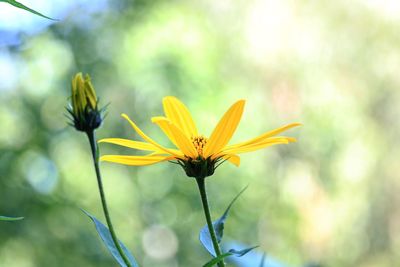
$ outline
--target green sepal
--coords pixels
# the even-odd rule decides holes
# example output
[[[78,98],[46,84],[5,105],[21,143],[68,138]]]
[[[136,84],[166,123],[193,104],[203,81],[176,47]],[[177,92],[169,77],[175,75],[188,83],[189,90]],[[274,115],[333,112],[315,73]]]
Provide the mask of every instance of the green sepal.
[[[29,12],[50,20],[57,21],[57,19],[54,19],[46,16],[26,6],[21,3],[14,0],[0,0],[0,2],[5,2],[10,4],[18,8],[25,10]]]
[[[222,239],[225,222],[227,218],[229,212],[231,208],[234,203],[238,198],[248,187],[247,185],[246,187],[241,190],[234,198],[230,203],[227,208],[223,214],[220,218],[213,222],[213,226],[215,230],[218,243],[220,243]],[[200,241],[202,244],[211,255],[215,257],[215,253],[212,241],[207,225],[205,225],[200,231],[199,237]]]
[[[16,221],[24,219],[24,217],[12,217],[4,216],[0,216],[0,221]]]
[[[242,257],[243,256],[255,248],[259,247],[257,246],[255,246],[253,247],[241,250],[238,251],[234,249],[230,249],[228,252],[224,253],[217,257],[213,259],[204,265],[202,266],[205,267],[211,267],[217,264],[223,260],[227,257],[234,255],[238,257]]]
[[[123,260],[114,243],[110,233],[109,229],[93,216],[84,210],[82,210],[94,223],[97,231],[103,242],[106,246],[109,251],[120,266],[125,267],[126,267],[126,265]],[[121,247],[128,259],[132,266],[133,267],[139,267],[138,263],[137,262],[133,256],[121,241],[118,240]]]

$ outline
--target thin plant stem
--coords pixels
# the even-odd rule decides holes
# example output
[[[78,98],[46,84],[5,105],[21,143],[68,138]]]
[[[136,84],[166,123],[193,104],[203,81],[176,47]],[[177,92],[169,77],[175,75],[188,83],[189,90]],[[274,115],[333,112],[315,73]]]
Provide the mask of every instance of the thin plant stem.
[[[94,131],[92,131],[87,133],[87,134],[91,148],[93,159],[98,185],[100,195],[103,209],[107,224],[114,244],[126,265],[129,267],[133,267],[132,266],[127,257],[123,251],[120,245],[112,224],[111,218],[109,214],[105,195],[103,187],[99,165],[99,155],[98,148]]]
[[[218,257],[222,254],[221,251],[216,235],[211,218],[207,195],[205,184],[205,178],[196,178],[196,182],[197,182],[202,202],[204,213],[205,215],[208,228],[211,238],[216,255],[216,257]],[[223,260],[218,263],[218,267],[225,267],[225,264]]]

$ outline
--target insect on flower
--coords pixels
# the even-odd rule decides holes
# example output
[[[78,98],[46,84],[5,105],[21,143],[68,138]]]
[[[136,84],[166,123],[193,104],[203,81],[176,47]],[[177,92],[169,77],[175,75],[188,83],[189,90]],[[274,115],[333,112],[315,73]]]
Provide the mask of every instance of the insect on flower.
[[[237,166],[240,164],[240,159],[239,154],[253,151],[274,145],[295,142],[295,138],[276,135],[291,128],[301,125],[300,123],[292,123],[265,133],[253,139],[233,145],[227,145],[236,130],[241,118],[245,104],[245,100],[240,100],[232,105],[219,122],[212,133],[208,138],[200,135],[190,113],[185,105],[175,97],[170,96],[163,98],[163,105],[165,116],[152,117],[152,122],[158,125],[164,133],[177,148],[168,148],[159,144],[144,133],[125,113],[121,115],[130,123],[132,127],[146,142],[143,142],[117,138],[108,138],[98,141],[104,143],[110,143],[139,150],[149,151],[150,153],[144,156],[130,155],[105,155],[100,158],[103,161],[136,166],[153,164],[165,161],[172,161],[181,165],[189,177],[202,178],[212,175],[217,167],[226,160]]]

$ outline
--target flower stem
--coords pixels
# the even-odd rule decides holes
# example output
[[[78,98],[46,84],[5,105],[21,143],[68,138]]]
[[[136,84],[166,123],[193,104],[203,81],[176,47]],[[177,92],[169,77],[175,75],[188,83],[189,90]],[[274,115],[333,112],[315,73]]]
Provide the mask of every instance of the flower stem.
[[[208,228],[211,238],[216,255],[216,257],[220,256],[222,254],[221,251],[216,235],[211,218],[207,195],[205,184],[205,178],[196,178],[196,182],[197,182],[202,202],[204,213],[205,215]],[[218,267],[225,267],[225,264],[223,260],[218,263]]]
[[[101,199],[103,209],[107,224],[114,244],[126,265],[129,267],[133,267],[132,266],[127,257],[123,251],[119,243],[112,224],[108,209],[105,195],[103,187],[99,165],[99,155],[98,148],[94,131],[88,131],[87,134],[91,148],[96,175]]]

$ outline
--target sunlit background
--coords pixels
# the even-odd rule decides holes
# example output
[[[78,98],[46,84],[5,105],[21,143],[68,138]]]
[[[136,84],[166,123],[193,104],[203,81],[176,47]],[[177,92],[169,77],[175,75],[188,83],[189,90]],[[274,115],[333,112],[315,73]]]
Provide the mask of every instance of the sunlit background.
[[[119,115],[127,112],[147,134],[168,144],[159,129],[151,123],[150,117],[162,114],[161,100],[164,96],[175,95],[187,104],[203,134],[208,135],[228,107],[239,98],[248,100],[242,121],[232,141],[241,141],[291,122],[301,122],[305,125],[286,134],[298,138],[298,143],[273,147],[243,155],[240,169],[225,163],[208,181],[209,195],[214,219],[221,214],[231,199],[245,186],[250,186],[233,208],[225,229],[226,238],[249,246],[260,245],[257,256],[265,251],[275,266],[303,266],[310,262],[329,267],[391,267],[400,265],[400,151],[399,147],[400,81],[400,2],[396,0],[313,1],[267,0],[218,1],[74,0],[38,0],[22,2],[59,21],[50,21],[0,2],[0,215],[25,216],[23,222],[0,222],[0,266],[25,267],[116,266],[91,223],[79,208],[85,209],[104,221],[88,144],[84,135],[67,126],[65,113],[72,75],[79,71],[90,73],[102,105],[110,103],[105,124],[97,133],[99,137],[139,138]],[[102,163],[106,192],[117,233],[144,267],[173,267],[202,266],[210,257],[198,241],[198,230],[205,224],[195,183],[176,165],[166,163],[145,167],[132,167]],[[105,143],[101,153],[134,153]]]

